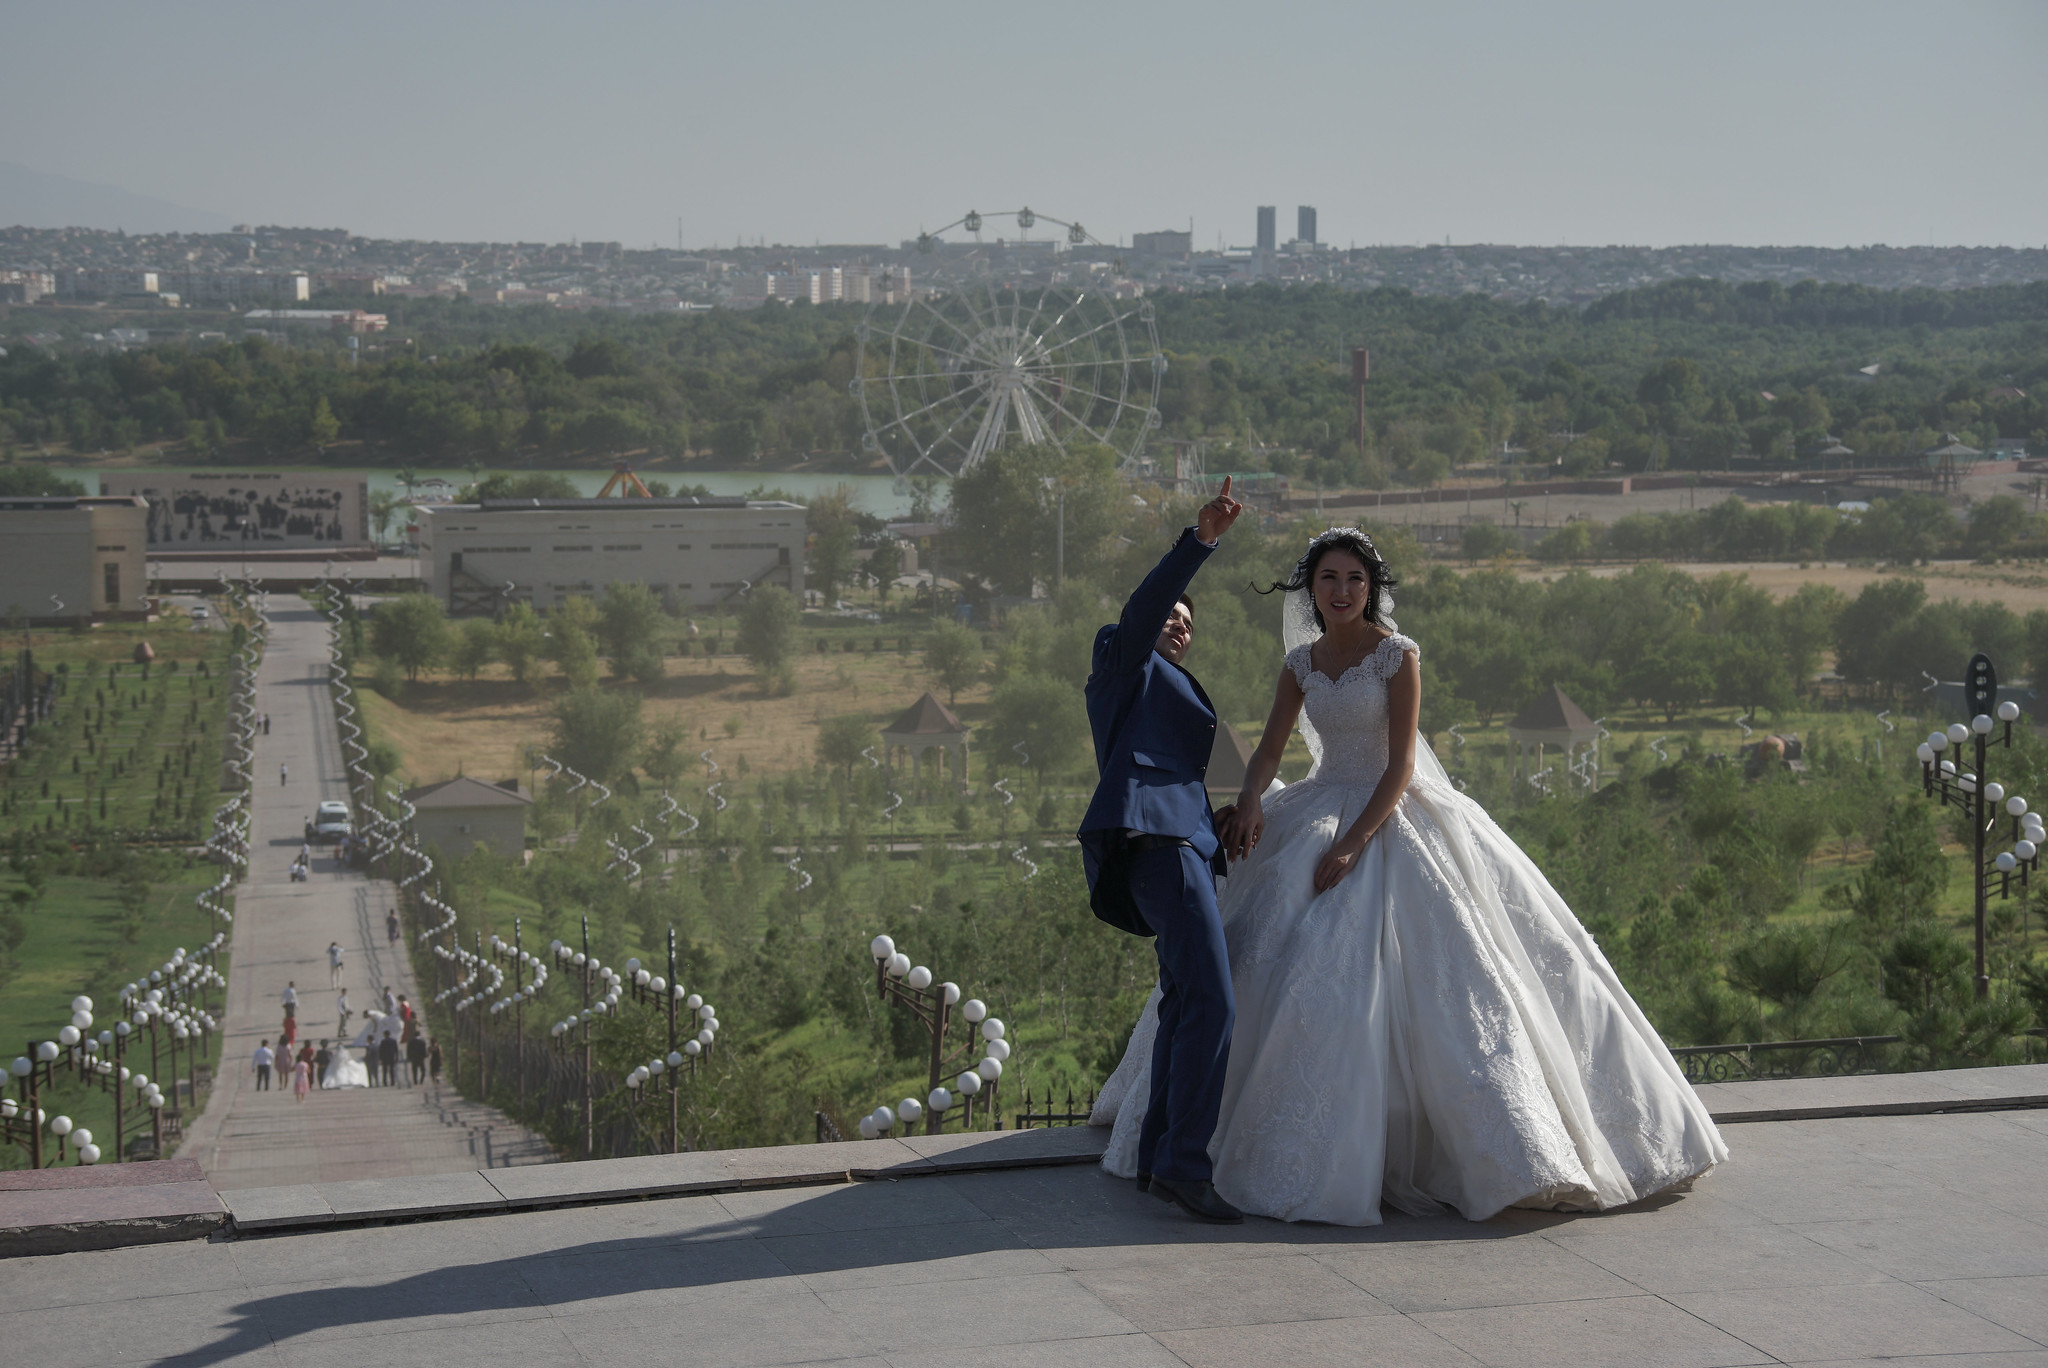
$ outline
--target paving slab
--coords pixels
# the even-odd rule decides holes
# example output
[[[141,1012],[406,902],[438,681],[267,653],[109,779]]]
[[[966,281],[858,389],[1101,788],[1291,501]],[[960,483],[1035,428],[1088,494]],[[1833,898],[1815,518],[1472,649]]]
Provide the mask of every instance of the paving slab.
[[[1781,1361],[1793,1363],[1852,1356],[2029,1351],[2041,1345],[1919,1288],[1887,1284],[1681,1294],[1669,1298],[1672,1303]]]
[[[1010,1167],[1043,1167],[1068,1163],[1093,1163],[1099,1161],[1106,1148],[1110,1132],[1109,1127],[1081,1126],[1037,1128],[1010,1132],[901,1137],[901,1144],[949,1172]]]
[[[204,1239],[226,1225],[226,1209],[196,1163],[174,1161],[100,1165],[70,1166],[0,1172],[0,1257],[110,1248],[125,1245]]]
[[[1719,1124],[1869,1116],[1930,1114],[1975,1110],[2048,1108],[2048,1064],[1976,1069],[1738,1082],[1700,1085],[1695,1089]]]
[[[895,1176],[845,1180],[883,1151],[834,1151],[827,1165],[775,1169],[776,1180],[839,1171],[840,1181],[761,1186],[576,1205],[513,1207],[497,1171],[383,1182],[226,1194],[246,1212],[334,1212],[331,1223],[234,1230],[217,1243],[19,1258],[0,1265],[0,1344],[23,1362],[366,1363],[857,1364],[880,1368],[1155,1365],[1608,1365],[1901,1362],[2048,1367],[2048,1221],[1997,1204],[2007,1175],[2048,1163],[2048,1134],[1984,1113],[1805,1120],[1733,1130],[1734,1158],[1691,1190],[1602,1215],[1511,1211],[1483,1223],[1387,1213],[1382,1226],[1352,1229],[1249,1220],[1240,1227],[1205,1227],[1088,1164],[932,1172],[947,1155],[922,1156]],[[498,1205],[429,1221],[379,1215],[443,1202]],[[670,1182],[680,1170],[643,1167],[633,1182]]]

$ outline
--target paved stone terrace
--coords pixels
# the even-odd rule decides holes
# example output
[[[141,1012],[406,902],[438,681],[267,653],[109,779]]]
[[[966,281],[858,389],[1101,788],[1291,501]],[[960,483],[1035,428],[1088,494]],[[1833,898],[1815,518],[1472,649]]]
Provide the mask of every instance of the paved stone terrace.
[[[271,733],[256,737],[250,873],[237,891],[222,1070],[202,1115],[190,1124],[179,1156],[198,1160],[217,1189],[430,1174],[546,1157],[547,1149],[509,1118],[434,1086],[316,1092],[303,1104],[295,1103],[287,1081],[274,1078],[271,1090],[257,1092],[249,1060],[259,1041],[279,1039],[281,991],[289,980],[298,985],[300,1040],[335,1037],[338,1017],[324,954],[330,940],[343,945],[355,1032],[383,986],[421,1001],[403,945],[388,943],[384,922],[395,895],[391,884],[339,866],[331,846],[316,846],[310,881],[292,884],[286,873],[302,842],[304,821],[322,799],[347,799],[346,774],[328,683],[328,630],[324,618],[299,596],[271,596],[269,644],[258,674],[257,709],[271,716]],[[279,765],[287,766],[288,782],[279,783]]]
[[[1683,1365],[1895,1363],[2048,1368],[2048,1110],[1780,1121],[1729,1127],[1733,1159],[1689,1192],[1596,1217],[1514,1212],[1481,1224],[1393,1215],[1376,1230],[1294,1226],[1255,1219],[1238,1228],[1203,1227],[1091,1166],[1042,1167],[777,1188],[10,1260],[0,1263],[0,1344],[12,1363],[187,1363],[758,1365],[828,1362],[906,1368],[975,1365]]]

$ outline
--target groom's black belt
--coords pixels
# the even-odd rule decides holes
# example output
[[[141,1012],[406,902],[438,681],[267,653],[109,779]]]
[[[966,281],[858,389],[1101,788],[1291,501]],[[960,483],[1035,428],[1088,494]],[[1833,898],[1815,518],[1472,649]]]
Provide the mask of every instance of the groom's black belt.
[[[1131,831],[1124,834],[1122,843],[1125,850],[1132,853],[1139,853],[1162,849],[1191,846],[1191,841],[1187,838]]]

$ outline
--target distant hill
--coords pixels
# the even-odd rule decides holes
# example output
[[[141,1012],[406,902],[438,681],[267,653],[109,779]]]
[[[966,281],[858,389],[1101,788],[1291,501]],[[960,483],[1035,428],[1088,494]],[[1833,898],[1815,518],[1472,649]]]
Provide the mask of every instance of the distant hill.
[[[227,215],[191,208],[115,187],[81,181],[0,161],[0,225],[39,228],[79,227],[140,233],[227,231],[235,222]]]

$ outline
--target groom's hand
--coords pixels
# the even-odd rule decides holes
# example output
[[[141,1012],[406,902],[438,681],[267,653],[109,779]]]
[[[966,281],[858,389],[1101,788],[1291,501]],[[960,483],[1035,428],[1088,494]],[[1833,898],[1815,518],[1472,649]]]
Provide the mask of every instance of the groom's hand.
[[[1212,545],[1233,525],[1245,508],[1242,503],[1230,497],[1231,477],[1226,476],[1218,495],[1199,509],[1196,526],[1199,539]]]

